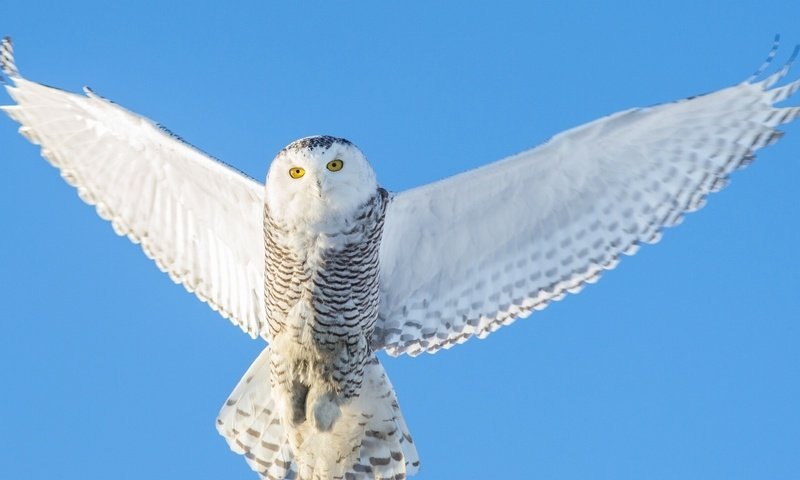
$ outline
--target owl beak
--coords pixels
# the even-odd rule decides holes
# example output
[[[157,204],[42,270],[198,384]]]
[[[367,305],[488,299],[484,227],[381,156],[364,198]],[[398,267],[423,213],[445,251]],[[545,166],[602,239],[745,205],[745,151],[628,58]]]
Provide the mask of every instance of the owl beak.
[[[322,187],[320,179],[316,179],[315,183],[316,187],[316,192],[317,196],[321,198],[322,196]]]

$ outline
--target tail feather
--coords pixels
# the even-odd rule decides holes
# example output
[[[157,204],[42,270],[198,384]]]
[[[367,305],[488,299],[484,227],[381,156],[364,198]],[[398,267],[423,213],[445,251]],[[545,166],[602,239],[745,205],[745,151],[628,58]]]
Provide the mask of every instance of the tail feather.
[[[346,480],[363,480],[375,478],[400,480],[417,473],[420,464],[416,449],[401,412],[392,385],[377,358],[373,357],[365,370],[364,392],[358,399],[368,401],[371,408],[364,406],[365,410],[372,414],[366,423],[358,457],[350,472],[344,476]]]
[[[372,357],[365,368],[360,396],[341,406],[342,414],[329,432],[318,431],[308,422],[287,428],[282,422],[280,408],[270,384],[269,359],[270,355],[268,347],[259,356],[236,387],[219,414],[216,425],[232,450],[245,456],[251,468],[268,480],[360,480],[383,479],[401,480],[417,472],[419,465],[417,453],[396,399],[393,388],[377,358]],[[293,447],[291,439],[301,439],[302,443]]]
[[[217,419],[217,429],[234,452],[244,455],[250,467],[264,478],[272,480],[293,479],[297,477],[297,470],[284,428],[281,423],[272,393],[269,378],[269,347],[259,355],[236,387],[221,410]]]

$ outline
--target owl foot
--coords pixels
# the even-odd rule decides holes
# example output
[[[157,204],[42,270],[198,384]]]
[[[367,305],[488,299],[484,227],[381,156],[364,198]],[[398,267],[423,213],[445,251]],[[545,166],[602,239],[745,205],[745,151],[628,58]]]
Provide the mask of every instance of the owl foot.
[[[308,395],[309,387],[299,382],[295,381],[292,386],[291,395],[291,403],[290,403],[292,415],[292,421],[294,425],[302,424],[306,419],[306,404]]]
[[[328,392],[314,398],[311,408],[313,414],[312,418],[315,426],[319,431],[330,431],[336,421],[341,415],[341,411],[338,400],[335,394]]]

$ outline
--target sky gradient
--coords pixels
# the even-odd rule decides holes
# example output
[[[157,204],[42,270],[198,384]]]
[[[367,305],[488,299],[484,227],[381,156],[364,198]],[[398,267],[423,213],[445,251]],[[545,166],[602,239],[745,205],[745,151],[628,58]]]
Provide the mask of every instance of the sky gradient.
[[[371,160],[382,186],[396,191],[427,183],[535,146],[560,131],[625,108],[655,104],[721,88],[745,79],[765,58],[775,33],[784,34],[777,66],[800,40],[800,2],[719,1],[675,1],[649,5],[644,2],[514,2],[467,5],[462,2],[242,2],[235,8],[226,3],[96,2],[0,2],[0,34],[14,37],[19,68],[30,79],[77,92],[84,84],[127,108],[162,123],[192,143],[261,180],[272,156],[295,138],[327,133],[353,140]],[[800,177],[800,123],[746,170],[733,175],[732,184],[653,247],[645,247],[589,288],[490,336],[431,356],[383,358],[424,465],[418,479],[526,478],[558,479],[800,479],[800,262],[797,188]],[[0,238],[0,300],[5,309],[0,322],[0,479],[256,479],[243,459],[230,451],[213,426],[219,408],[264,344],[253,340],[168,279],[143,254],[98,217],[16,131],[17,124],[0,117],[0,203],[6,228]]]

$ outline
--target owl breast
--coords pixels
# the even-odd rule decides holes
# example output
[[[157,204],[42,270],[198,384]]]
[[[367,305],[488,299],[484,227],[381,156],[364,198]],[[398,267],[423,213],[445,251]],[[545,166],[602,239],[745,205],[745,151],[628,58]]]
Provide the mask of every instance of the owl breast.
[[[299,381],[307,387],[324,381],[334,393],[350,397],[358,394],[365,360],[370,353],[369,345],[378,312],[379,290],[379,250],[388,195],[384,189],[378,189],[372,198],[347,217],[330,219],[315,225],[282,223],[275,220],[265,207],[266,286],[265,295],[270,341],[276,354],[273,360],[274,380],[287,384]]]

